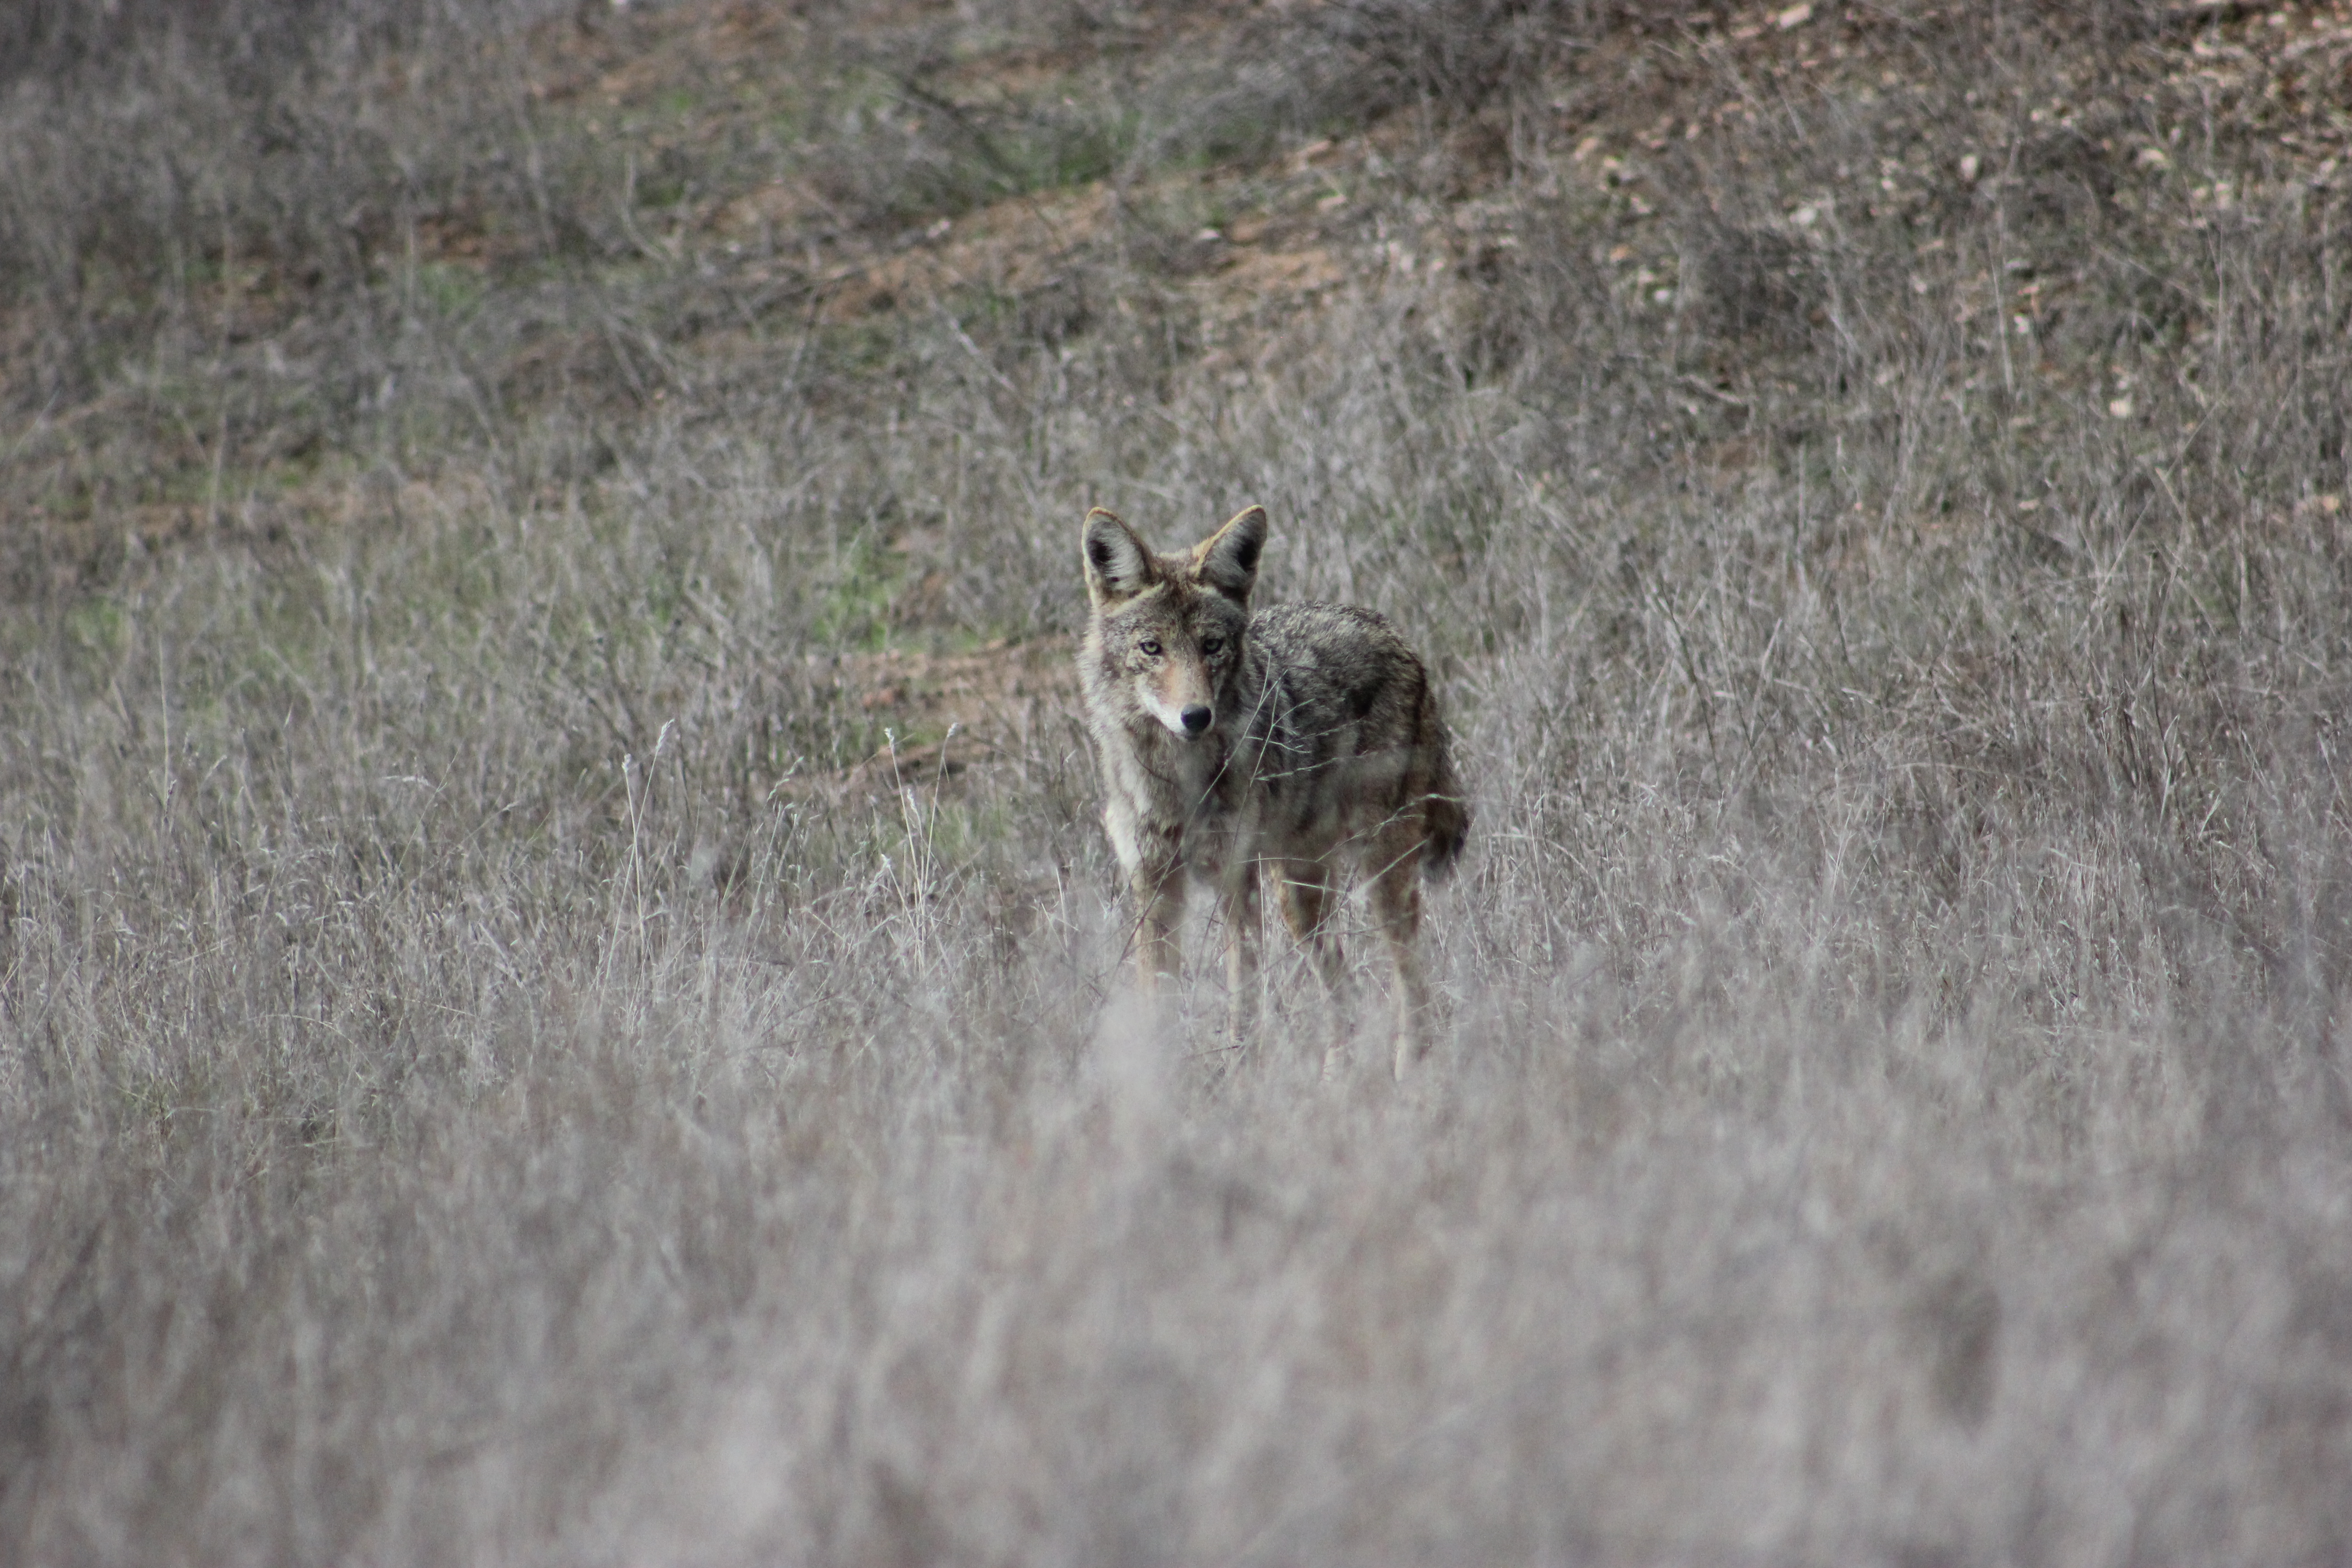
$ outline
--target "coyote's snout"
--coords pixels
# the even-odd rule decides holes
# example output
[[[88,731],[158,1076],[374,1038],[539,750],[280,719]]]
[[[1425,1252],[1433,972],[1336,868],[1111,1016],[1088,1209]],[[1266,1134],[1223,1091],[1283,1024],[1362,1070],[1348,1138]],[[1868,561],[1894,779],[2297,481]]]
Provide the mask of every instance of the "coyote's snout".
[[[1147,989],[1178,970],[1178,932],[1188,880],[1197,878],[1215,888],[1225,910],[1234,1031],[1245,1034],[1254,1020],[1260,874],[1273,881],[1286,924],[1310,951],[1330,1002],[1339,1002],[1346,973],[1331,918],[1350,862],[1370,879],[1371,902],[1395,963],[1399,1006],[1395,1061],[1399,1077],[1428,1049],[1429,998],[1417,952],[1421,874],[1442,875],[1460,855],[1469,820],[1425,668],[1383,617],[1355,606],[1283,605],[1253,616],[1248,605],[1268,527],[1263,508],[1249,507],[1185,555],[1157,555],[1116,515],[1097,508],[1086,518],[1082,558],[1092,608],[1079,663],[1087,711],[1106,785],[1105,824],[1138,903],[1139,970]]]

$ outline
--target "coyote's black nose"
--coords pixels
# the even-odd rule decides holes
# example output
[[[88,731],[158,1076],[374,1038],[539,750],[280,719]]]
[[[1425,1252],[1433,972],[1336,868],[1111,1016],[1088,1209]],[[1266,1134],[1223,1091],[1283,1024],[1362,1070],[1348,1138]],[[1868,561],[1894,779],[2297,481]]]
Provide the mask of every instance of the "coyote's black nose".
[[[1194,705],[1184,708],[1180,715],[1181,723],[1188,734],[1198,735],[1206,731],[1213,720],[1213,710],[1206,705]]]

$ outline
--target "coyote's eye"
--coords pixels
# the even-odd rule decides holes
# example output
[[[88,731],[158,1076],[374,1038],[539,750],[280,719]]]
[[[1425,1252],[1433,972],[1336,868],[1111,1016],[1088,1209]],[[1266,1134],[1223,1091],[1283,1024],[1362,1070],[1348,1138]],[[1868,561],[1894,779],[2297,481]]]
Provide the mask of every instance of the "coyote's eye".
[[[1213,657],[1221,651],[1223,645],[1223,639],[1214,636],[1202,638],[1200,645],[1202,653],[1205,656]]]
[[[1144,639],[1139,645],[1139,651],[1148,657],[1158,657],[1163,652],[1161,644],[1154,639]]]

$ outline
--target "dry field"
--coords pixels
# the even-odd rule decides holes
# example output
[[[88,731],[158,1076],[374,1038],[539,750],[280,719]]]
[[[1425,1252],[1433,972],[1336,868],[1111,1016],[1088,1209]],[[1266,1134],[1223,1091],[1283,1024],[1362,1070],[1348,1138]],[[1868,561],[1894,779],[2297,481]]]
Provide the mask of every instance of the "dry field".
[[[1826,0],[1793,6],[1496,0],[504,3],[500,0],[40,0],[0,21],[0,1551],[8,1563],[2336,1563],[2352,1553],[2352,6]],[[1373,604],[1433,655],[1475,799],[1469,861],[1431,910],[1444,1034],[1427,1073],[1398,1090],[1372,1041],[1327,1086],[1297,958],[1278,947],[1265,1038],[1221,1050],[1214,964],[1156,1032],[1124,997],[1121,908],[1066,668],[1088,504],[1186,540],[1254,500],[1275,518],[1263,593]]]

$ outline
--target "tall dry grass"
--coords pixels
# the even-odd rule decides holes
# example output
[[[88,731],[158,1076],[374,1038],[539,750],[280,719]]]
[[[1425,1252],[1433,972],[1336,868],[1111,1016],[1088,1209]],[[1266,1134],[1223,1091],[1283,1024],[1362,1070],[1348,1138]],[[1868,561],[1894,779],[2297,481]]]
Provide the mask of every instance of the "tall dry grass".
[[[1132,85],[1142,111],[1106,144],[1122,215],[1066,251],[1054,294],[966,295],[844,326],[695,245],[650,260],[586,175],[582,234],[441,296],[369,251],[269,332],[202,335],[219,291],[144,302],[155,345],[47,385],[10,470],[17,504],[125,452],[221,519],[185,542],[121,543],[119,492],[40,512],[73,571],[20,570],[0,638],[0,1554],[20,1562],[2333,1562],[2352,1544],[2344,801],[2347,363],[2341,192],[2275,160],[2262,94],[2200,88],[2162,14],[1859,12],[1746,48],[1721,17],[1669,28],[1569,9],[1358,6],[1246,32],[1210,131],[1182,50],[1117,31],[1042,108],[975,97],[965,121],[877,99],[866,18],[797,34],[814,108],[790,152],[850,234],[1024,180],[1005,145],[1057,147],[1088,82]],[[1070,630],[1076,519],[1101,499],[1171,541],[1256,499],[1276,517],[1265,591],[1375,604],[1435,656],[1476,800],[1473,856],[1429,933],[1450,1033],[1422,1079],[1319,1084],[1290,972],[1255,1054],[1214,1050],[1213,979],[1160,1030],[1121,1000],[1121,920],[1079,729],[1050,722],[971,783],[875,798],[811,787],[885,738],[837,678],[843,649]],[[1243,331],[1205,313],[1180,247],[1197,215],[1167,167],[1370,128],[1328,237],[1351,265],[1334,297]],[[356,362],[332,352],[255,369],[322,321],[381,334],[412,391],[346,403],[313,457],[268,456],[272,398],[326,398]],[[934,30],[948,64],[1068,26],[1064,10],[978,7]],[[522,147],[496,84],[452,96],[440,146]],[[158,218],[122,267],[209,254],[217,215]],[[38,319],[32,384],[102,300]],[[500,378],[541,337],[574,346],[561,374]],[[1828,36],[1869,65],[1810,78],[1793,61]],[[12,208],[43,234],[101,185]],[[403,34],[404,58],[454,71],[463,47]]]

